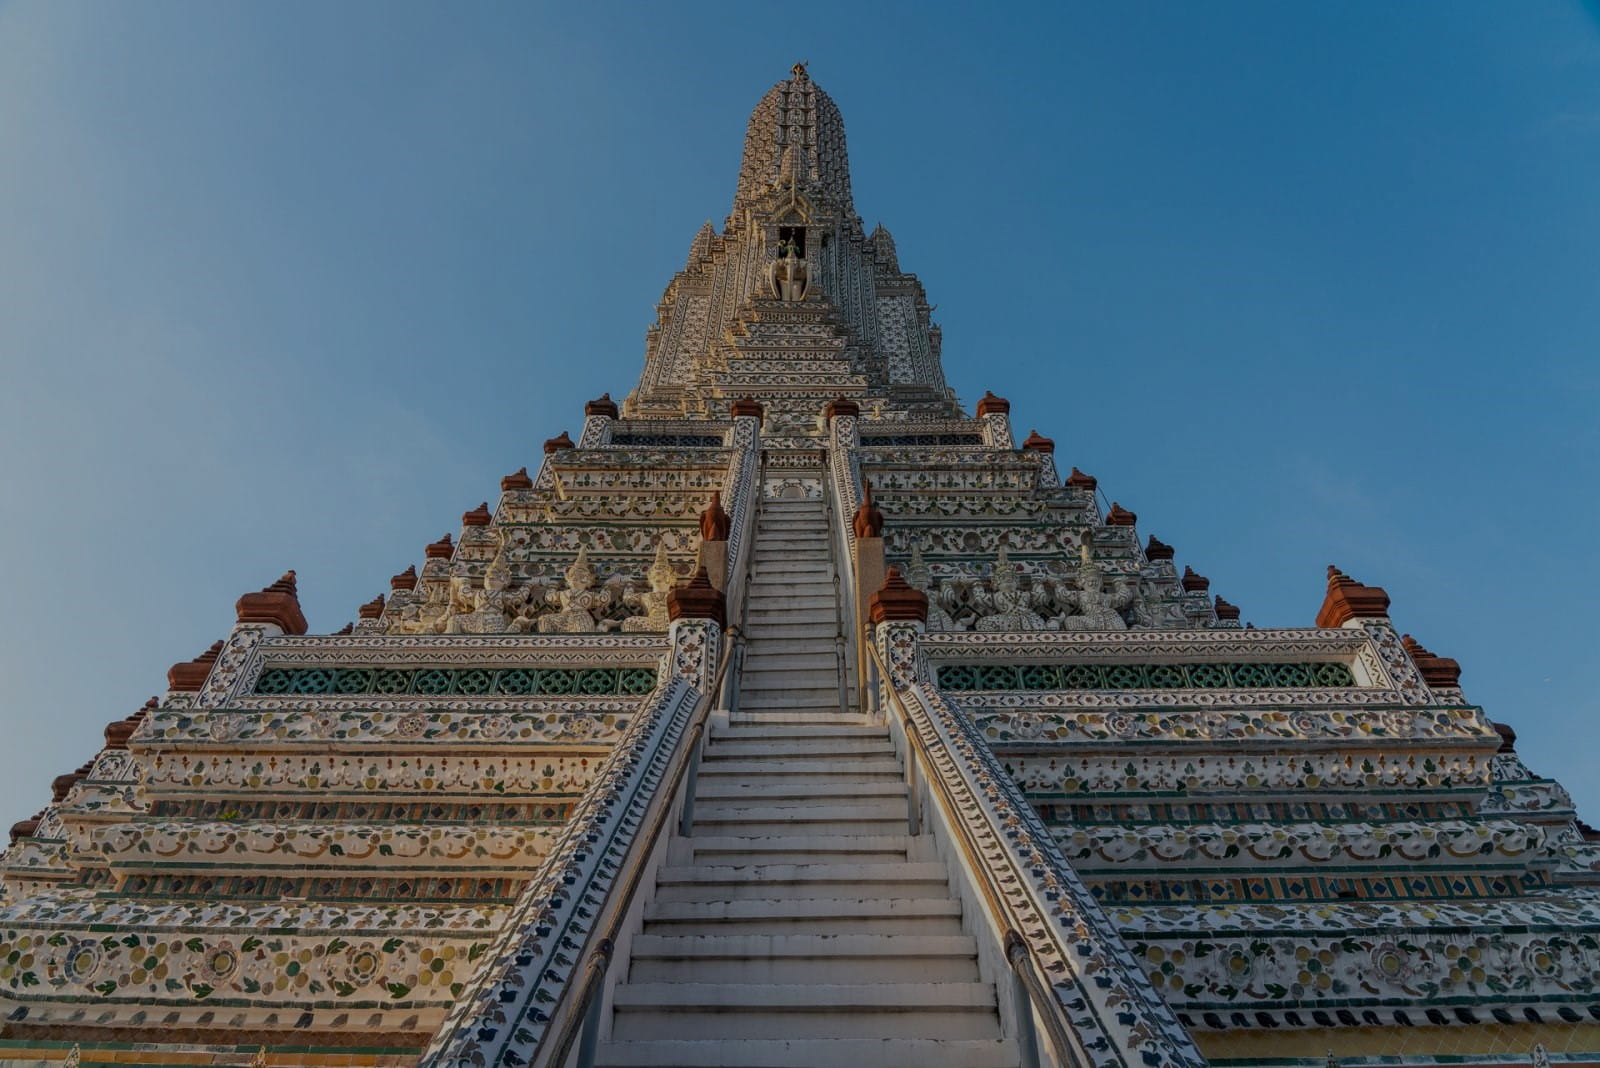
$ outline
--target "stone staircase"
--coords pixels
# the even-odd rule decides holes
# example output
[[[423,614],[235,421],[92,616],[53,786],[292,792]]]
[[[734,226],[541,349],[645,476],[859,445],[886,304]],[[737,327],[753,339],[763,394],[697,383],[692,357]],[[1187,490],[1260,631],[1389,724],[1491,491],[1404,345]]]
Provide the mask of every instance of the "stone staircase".
[[[838,618],[822,501],[767,501],[759,517],[738,712],[730,724],[712,730],[696,782],[693,836],[673,838],[614,997],[611,1038],[600,1047],[598,1064],[612,1066],[872,1066],[1000,1068],[1019,1064],[1015,1045],[1001,1038],[994,987],[979,980],[976,941],[962,930],[961,907],[928,838],[910,833],[903,769],[886,730],[839,707]]]

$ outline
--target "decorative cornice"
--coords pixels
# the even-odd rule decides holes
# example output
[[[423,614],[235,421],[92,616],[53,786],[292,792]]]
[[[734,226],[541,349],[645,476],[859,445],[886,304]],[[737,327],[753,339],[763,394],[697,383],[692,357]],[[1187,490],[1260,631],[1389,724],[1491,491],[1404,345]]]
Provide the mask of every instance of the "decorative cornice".
[[[747,395],[732,402],[730,406],[730,418],[737,419],[743,417],[752,417],[761,423],[764,419],[764,406],[752,397]]]
[[[411,565],[404,571],[392,576],[390,582],[392,591],[400,591],[411,590],[416,587],[418,578],[415,566]]]
[[[1020,447],[1025,450],[1034,451],[1052,455],[1056,449],[1054,440],[1040,435],[1036,430],[1030,430],[1029,435]]]
[[[668,594],[668,620],[689,619],[711,619],[721,626],[725,625],[726,597],[712,585],[705,567],[701,565],[688,583],[674,587]]]
[[[872,502],[870,483],[864,481],[861,503],[852,517],[852,529],[857,539],[881,537],[884,525],[884,515]]]
[[[1109,526],[1116,526],[1135,527],[1138,515],[1120,506],[1118,502],[1114,502],[1106,515],[1105,524]]]
[[[1009,401],[994,394],[990,391],[986,391],[984,397],[979,400],[976,406],[976,415],[980,418],[990,414],[1008,414],[1010,409]]]
[[[1333,565],[1329,565],[1327,591],[1324,602],[1315,620],[1317,627],[1340,627],[1350,620],[1360,618],[1387,618],[1390,599],[1385,590],[1379,587],[1369,587],[1345,575]]]
[[[277,581],[259,592],[244,594],[236,603],[236,618],[238,623],[262,623],[276,625],[286,634],[301,635],[307,632],[308,626],[298,601],[295,572],[290,569]]]
[[[722,505],[720,490],[714,490],[710,502],[700,515],[699,523],[700,535],[703,541],[726,541],[729,535],[731,518]]]
[[[1174,558],[1175,552],[1174,547],[1161,541],[1151,534],[1145,549],[1146,558],[1151,561],[1165,560],[1169,561]]]
[[[603,416],[614,420],[619,419],[619,407],[606,392],[599,398],[587,402],[584,409],[585,417]]]
[[[1092,491],[1097,489],[1098,482],[1096,477],[1085,473],[1073,466],[1070,473],[1065,482],[1067,486],[1073,488],[1086,489]]]
[[[224,648],[224,642],[219,640],[191,661],[176,663],[170,667],[167,676],[169,689],[181,692],[198,692],[203,686],[213,666]]]
[[[824,409],[824,418],[830,421],[836,417],[845,416],[857,417],[861,414],[859,404],[853,400],[841,396],[829,402]]]
[[[500,484],[503,492],[533,489],[533,479],[528,474],[526,465],[514,472],[502,477]]]
[[[869,618],[874,625],[890,621],[905,621],[926,622],[928,611],[928,600],[925,594],[909,585],[904,579],[897,566],[890,566],[883,583],[870,597],[868,603]]]
[[[492,516],[486,501],[473,509],[462,514],[462,526],[473,527],[484,527],[490,524]]]
[[[575,445],[567,431],[563,430],[558,436],[546,440],[543,444],[543,450],[546,455],[550,455],[560,451],[574,449]]]
[[[451,534],[447,533],[440,539],[425,546],[425,559],[450,559],[454,553],[454,546]]]
[[[1450,658],[1436,656],[1408,634],[1402,636],[1402,645],[1417,667],[1425,682],[1430,688],[1447,687],[1455,687],[1459,686],[1460,670],[1458,662]]]

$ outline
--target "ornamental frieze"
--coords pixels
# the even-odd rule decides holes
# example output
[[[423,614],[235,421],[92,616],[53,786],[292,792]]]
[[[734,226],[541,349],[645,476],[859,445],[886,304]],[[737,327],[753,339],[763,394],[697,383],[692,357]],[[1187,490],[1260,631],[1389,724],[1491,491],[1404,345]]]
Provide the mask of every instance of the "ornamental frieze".
[[[1073,660],[1111,661],[1137,656],[1151,661],[1206,658],[1307,660],[1330,659],[1348,660],[1364,651],[1369,643],[1363,632],[1343,629],[1276,629],[1220,632],[1131,631],[1115,633],[1087,633],[1055,632],[998,634],[964,633],[926,634],[919,642],[931,663],[947,663],[966,650],[987,657],[996,646],[1012,651],[1008,659],[1020,661],[1058,657],[1069,652]]]
[[[1398,742],[1436,741],[1456,745],[1474,740],[1489,745],[1497,738],[1479,709],[1417,709],[1410,707],[1322,709],[1293,704],[1243,709],[1231,700],[1214,709],[1148,710],[1129,704],[1109,710],[1061,710],[1044,704],[1053,694],[1017,695],[1023,707],[1003,709],[989,696],[946,694],[951,703],[969,716],[983,736],[999,749],[1036,748],[1052,744],[1123,743],[1262,743],[1277,746],[1285,742],[1360,743],[1365,748],[1388,746]]]
[[[386,666],[428,664],[467,666],[494,665],[500,667],[544,666],[581,668],[590,666],[655,665],[671,646],[665,635],[524,636],[413,636],[356,636],[278,637],[270,639],[262,649],[266,664],[357,665],[379,662]]]
[[[179,710],[157,718],[139,748],[146,753],[169,747],[202,748],[250,742],[262,743],[255,751],[302,743],[408,743],[446,741],[451,743],[510,748],[526,746],[608,746],[615,742],[643,698],[621,698],[581,700],[533,700],[514,702],[492,699],[467,703],[453,700],[449,708],[432,707],[439,699],[416,696],[406,702],[392,701],[384,705],[347,698],[323,702],[310,709],[303,698],[284,698],[269,704],[265,699],[252,700],[248,707],[190,715]]]
[[[13,1001],[87,997],[103,1004],[134,999],[155,1005],[201,1001],[213,1005],[269,1002],[307,1007],[318,1005],[354,1007],[444,1005],[457,996],[486,948],[489,930],[470,931],[438,925],[419,935],[389,924],[373,931],[354,924],[336,934],[322,935],[251,926],[225,926],[202,916],[194,926],[156,932],[122,918],[117,935],[73,931],[60,921],[43,928],[0,922],[0,989]],[[476,909],[462,910],[497,919],[500,910]]]
[[[1032,798],[1043,800],[1062,795],[1173,793],[1192,795],[1240,791],[1392,790],[1409,792],[1482,791],[1490,784],[1490,766],[1482,753],[1434,752],[1424,761],[1386,753],[1356,754],[1302,751],[1297,753],[1080,755],[1003,753],[1001,759],[1008,773]]]
[[[298,869],[373,865],[386,874],[444,871],[480,871],[487,874],[537,866],[560,833],[560,826],[472,826],[437,823],[298,823],[273,821],[205,821],[166,818],[156,822],[122,823],[93,829],[92,846],[118,871],[153,867],[165,870],[190,862],[237,869],[283,865]]]
[[[1195,905],[1161,907],[1107,906],[1109,916],[1121,929],[1149,940],[1182,937],[1195,934],[1266,933],[1276,936],[1298,933],[1344,933],[1371,934],[1387,930],[1439,927],[1489,934],[1508,926],[1532,929],[1600,931],[1600,892],[1590,888],[1576,888],[1556,897],[1526,897],[1508,901],[1396,902],[1355,901],[1312,904],[1288,903],[1277,904]]]
[[[1128,828],[1104,826],[1056,826],[1051,830],[1064,855],[1080,870],[1135,869],[1145,866],[1190,865],[1202,872],[1258,867],[1267,862],[1276,872],[1306,864],[1369,867],[1413,867],[1424,864],[1450,865],[1452,861],[1476,868],[1499,866],[1521,868],[1530,854],[1542,855],[1547,835],[1538,826],[1502,820],[1394,823],[1266,823],[1231,825],[1190,824]]]
[[[1525,1005],[1543,1001],[1600,1000],[1600,942],[1594,932],[1536,934],[1517,931],[1498,931],[1476,935],[1402,929],[1356,937],[1192,938],[1153,944],[1131,937],[1130,949],[1142,959],[1148,975],[1174,1007],[1190,1011],[1244,1007],[1302,1009],[1319,1004],[1350,1006],[1392,1004],[1398,999],[1423,1004]]]
[[[168,797],[208,796],[218,791],[301,790],[322,794],[447,796],[487,794],[508,797],[564,796],[582,793],[592,781],[603,756],[524,753],[487,755],[438,753],[399,754],[386,756],[286,754],[255,755],[227,754],[179,755],[153,754],[145,771],[148,791]]]

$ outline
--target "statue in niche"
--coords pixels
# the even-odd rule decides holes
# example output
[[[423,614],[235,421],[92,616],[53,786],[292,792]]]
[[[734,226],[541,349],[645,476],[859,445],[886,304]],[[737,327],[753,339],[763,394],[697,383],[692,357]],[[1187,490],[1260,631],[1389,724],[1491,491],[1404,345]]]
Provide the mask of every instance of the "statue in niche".
[[[398,618],[389,625],[389,633],[408,634],[435,634],[444,632],[452,613],[453,595],[452,582],[436,580],[423,583],[424,597],[419,601],[413,601],[402,608]]]
[[[1080,562],[1078,568],[1078,590],[1072,591],[1060,590],[1058,597],[1065,607],[1075,608],[1077,613],[1064,615],[1059,620],[1059,628],[1063,630],[1083,631],[1096,630],[1102,631],[1128,629],[1122,614],[1135,600],[1137,585],[1133,583],[1120,583],[1108,590],[1103,574],[1092,559],[1090,545],[1085,540],[1080,547]]]
[[[564,573],[566,588],[548,593],[546,599],[558,606],[557,612],[540,617],[537,624],[539,633],[589,633],[616,629],[618,622],[604,618],[619,596],[617,590],[599,585],[597,573],[588,560],[587,548],[583,547]]]
[[[967,629],[967,622],[956,619],[953,613],[959,605],[960,597],[952,579],[946,577],[934,588],[931,569],[923,559],[919,542],[913,544],[911,557],[907,567],[906,576],[907,582],[928,597],[928,611],[927,626],[930,631],[961,631]]]
[[[505,604],[509,619],[507,628],[509,632],[524,633],[537,630],[538,619],[549,612],[552,601],[543,578],[536,574]],[[540,564],[537,570],[542,572],[543,568]]]
[[[769,267],[769,283],[774,297],[785,302],[803,302],[809,289],[813,267],[799,254],[797,242],[790,240],[780,242],[778,256]]]
[[[504,554],[504,538],[500,535],[496,553],[487,567],[480,584],[475,587],[468,576],[459,576],[451,579],[453,610],[444,631],[450,634],[504,634],[509,628],[508,616],[516,611],[516,597],[509,592],[512,576]]]
[[[627,592],[626,601],[629,605],[645,609],[643,615],[630,616],[623,621],[622,628],[624,632],[647,632],[666,631],[669,625],[667,599],[669,593],[676,583],[678,577],[667,555],[666,540],[664,536],[658,543],[656,554],[647,575],[651,591],[642,593]]]
[[[1028,597],[1021,591],[1019,569],[1009,561],[1005,543],[1001,542],[993,570],[992,610],[977,621],[976,629],[980,631],[1021,631],[1046,629],[1042,616],[1028,608]]]

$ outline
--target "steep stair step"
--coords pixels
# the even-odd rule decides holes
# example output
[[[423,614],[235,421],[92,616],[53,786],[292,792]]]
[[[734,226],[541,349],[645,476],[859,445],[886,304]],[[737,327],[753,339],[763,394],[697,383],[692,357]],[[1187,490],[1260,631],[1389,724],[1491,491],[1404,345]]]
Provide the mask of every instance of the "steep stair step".
[[[900,835],[793,835],[771,836],[698,835],[690,839],[677,839],[668,847],[673,863],[703,863],[720,865],[739,863],[899,863],[910,859],[933,858],[933,848],[921,839]]]
[[[645,934],[734,934],[750,931],[790,934],[809,933],[960,934],[960,903],[949,898],[852,899],[819,897],[787,899],[782,898],[713,902],[652,902],[645,910]]]
[[[708,747],[703,759],[700,774],[714,776],[738,776],[750,781],[765,776],[814,776],[845,775],[849,776],[890,775],[899,778],[902,774],[900,762],[890,756],[861,756],[846,763],[830,758],[803,756],[784,758],[768,758],[740,755],[723,757],[716,755],[714,747]]]
[[[798,576],[819,576],[831,582],[831,563],[825,558],[819,561],[787,554],[772,554],[762,564],[762,570],[758,573],[766,575],[791,574]]]
[[[750,935],[689,937],[639,936],[633,941],[628,972],[629,982],[800,983],[828,982],[846,974],[854,982],[978,982],[976,946],[968,936],[771,936]],[[836,946],[845,940],[872,945],[869,951],[853,952]],[[763,944],[786,943],[783,949],[763,948]]]
[[[740,688],[741,703],[754,707],[812,707],[838,703],[838,683],[814,687],[799,688],[775,678],[766,680],[753,680],[754,684],[746,686],[742,680]]]
[[[907,786],[900,780],[863,781],[851,779],[835,782],[826,782],[786,777],[786,781],[749,783],[729,777],[725,780],[714,779],[697,785],[696,802],[735,801],[743,800],[755,802],[778,801],[826,796],[852,802],[894,798],[904,800]]]
[[[839,713],[836,707],[828,710],[819,710],[808,713],[803,711],[785,710],[766,712],[754,709],[743,708],[733,716],[731,722],[735,725],[770,725],[774,726],[795,725],[857,725],[865,722],[865,717],[851,713]]]
[[[836,601],[831,592],[831,587],[800,585],[789,583],[753,584],[751,591],[751,613],[776,611],[789,612],[811,610],[825,612],[824,618],[833,618]]]
[[[776,887],[794,885],[810,887],[872,887],[887,885],[899,888],[928,885],[935,889],[903,896],[934,896],[948,887],[948,872],[937,862],[908,862],[877,863],[777,863],[669,865],[659,869],[657,888],[678,885],[721,888],[756,885]]]
[[[901,1039],[766,1039],[732,1040],[714,1039],[686,1040],[665,1039],[612,1042],[601,1046],[597,1063],[602,1068],[814,1068],[856,1065],[873,1068],[1017,1068],[1020,1054],[1011,1040],[943,1040],[923,1038]]]
[[[858,834],[862,835],[889,834],[906,829],[906,813],[875,815],[842,814],[830,817],[814,814],[784,814],[768,820],[760,820],[740,817],[702,816],[697,810],[695,818],[696,832],[713,835],[742,835],[755,836],[788,835]]]
[[[993,986],[969,981],[962,983],[850,984],[628,983],[615,988],[613,1036],[621,1040],[644,1038],[690,1038],[705,1035],[709,1026],[722,1038],[769,1038],[775,1033],[794,1038],[1000,1038]]]
[[[737,727],[730,725],[718,725],[713,727],[711,737],[715,739],[723,738],[740,741],[761,739],[792,740],[811,738],[833,738],[857,740],[889,738],[888,728],[878,725],[858,727],[831,726],[801,726],[784,728],[750,727]]]
[[[836,671],[837,659],[831,640],[824,651],[785,652],[771,651],[747,651],[744,661],[744,672],[793,671],[797,672],[816,671],[831,673]]]
[[[752,609],[744,630],[752,641],[757,641],[770,639],[774,642],[788,642],[798,639],[833,639],[838,633],[837,620],[831,618],[812,620],[798,619],[787,613],[774,613],[770,615]]]
[[[740,691],[740,705],[748,711],[767,710],[823,710],[838,713],[838,690],[836,685],[825,691],[786,691],[772,690]]]
[[[807,822],[842,820],[906,820],[906,809],[892,798],[878,798],[862,801],[840,799],[824,795],[812,797],[777,799],[708,799],[697,803],[695,818],[696,824],[711,825],[744,822],[748,823]]]
[[[715,736],[706,751],[706,756],[728,757],[769,756],[822,756],[869,755],[893,758],[895,754],[893,744],[886,738],[761,738],[745,739]]]

